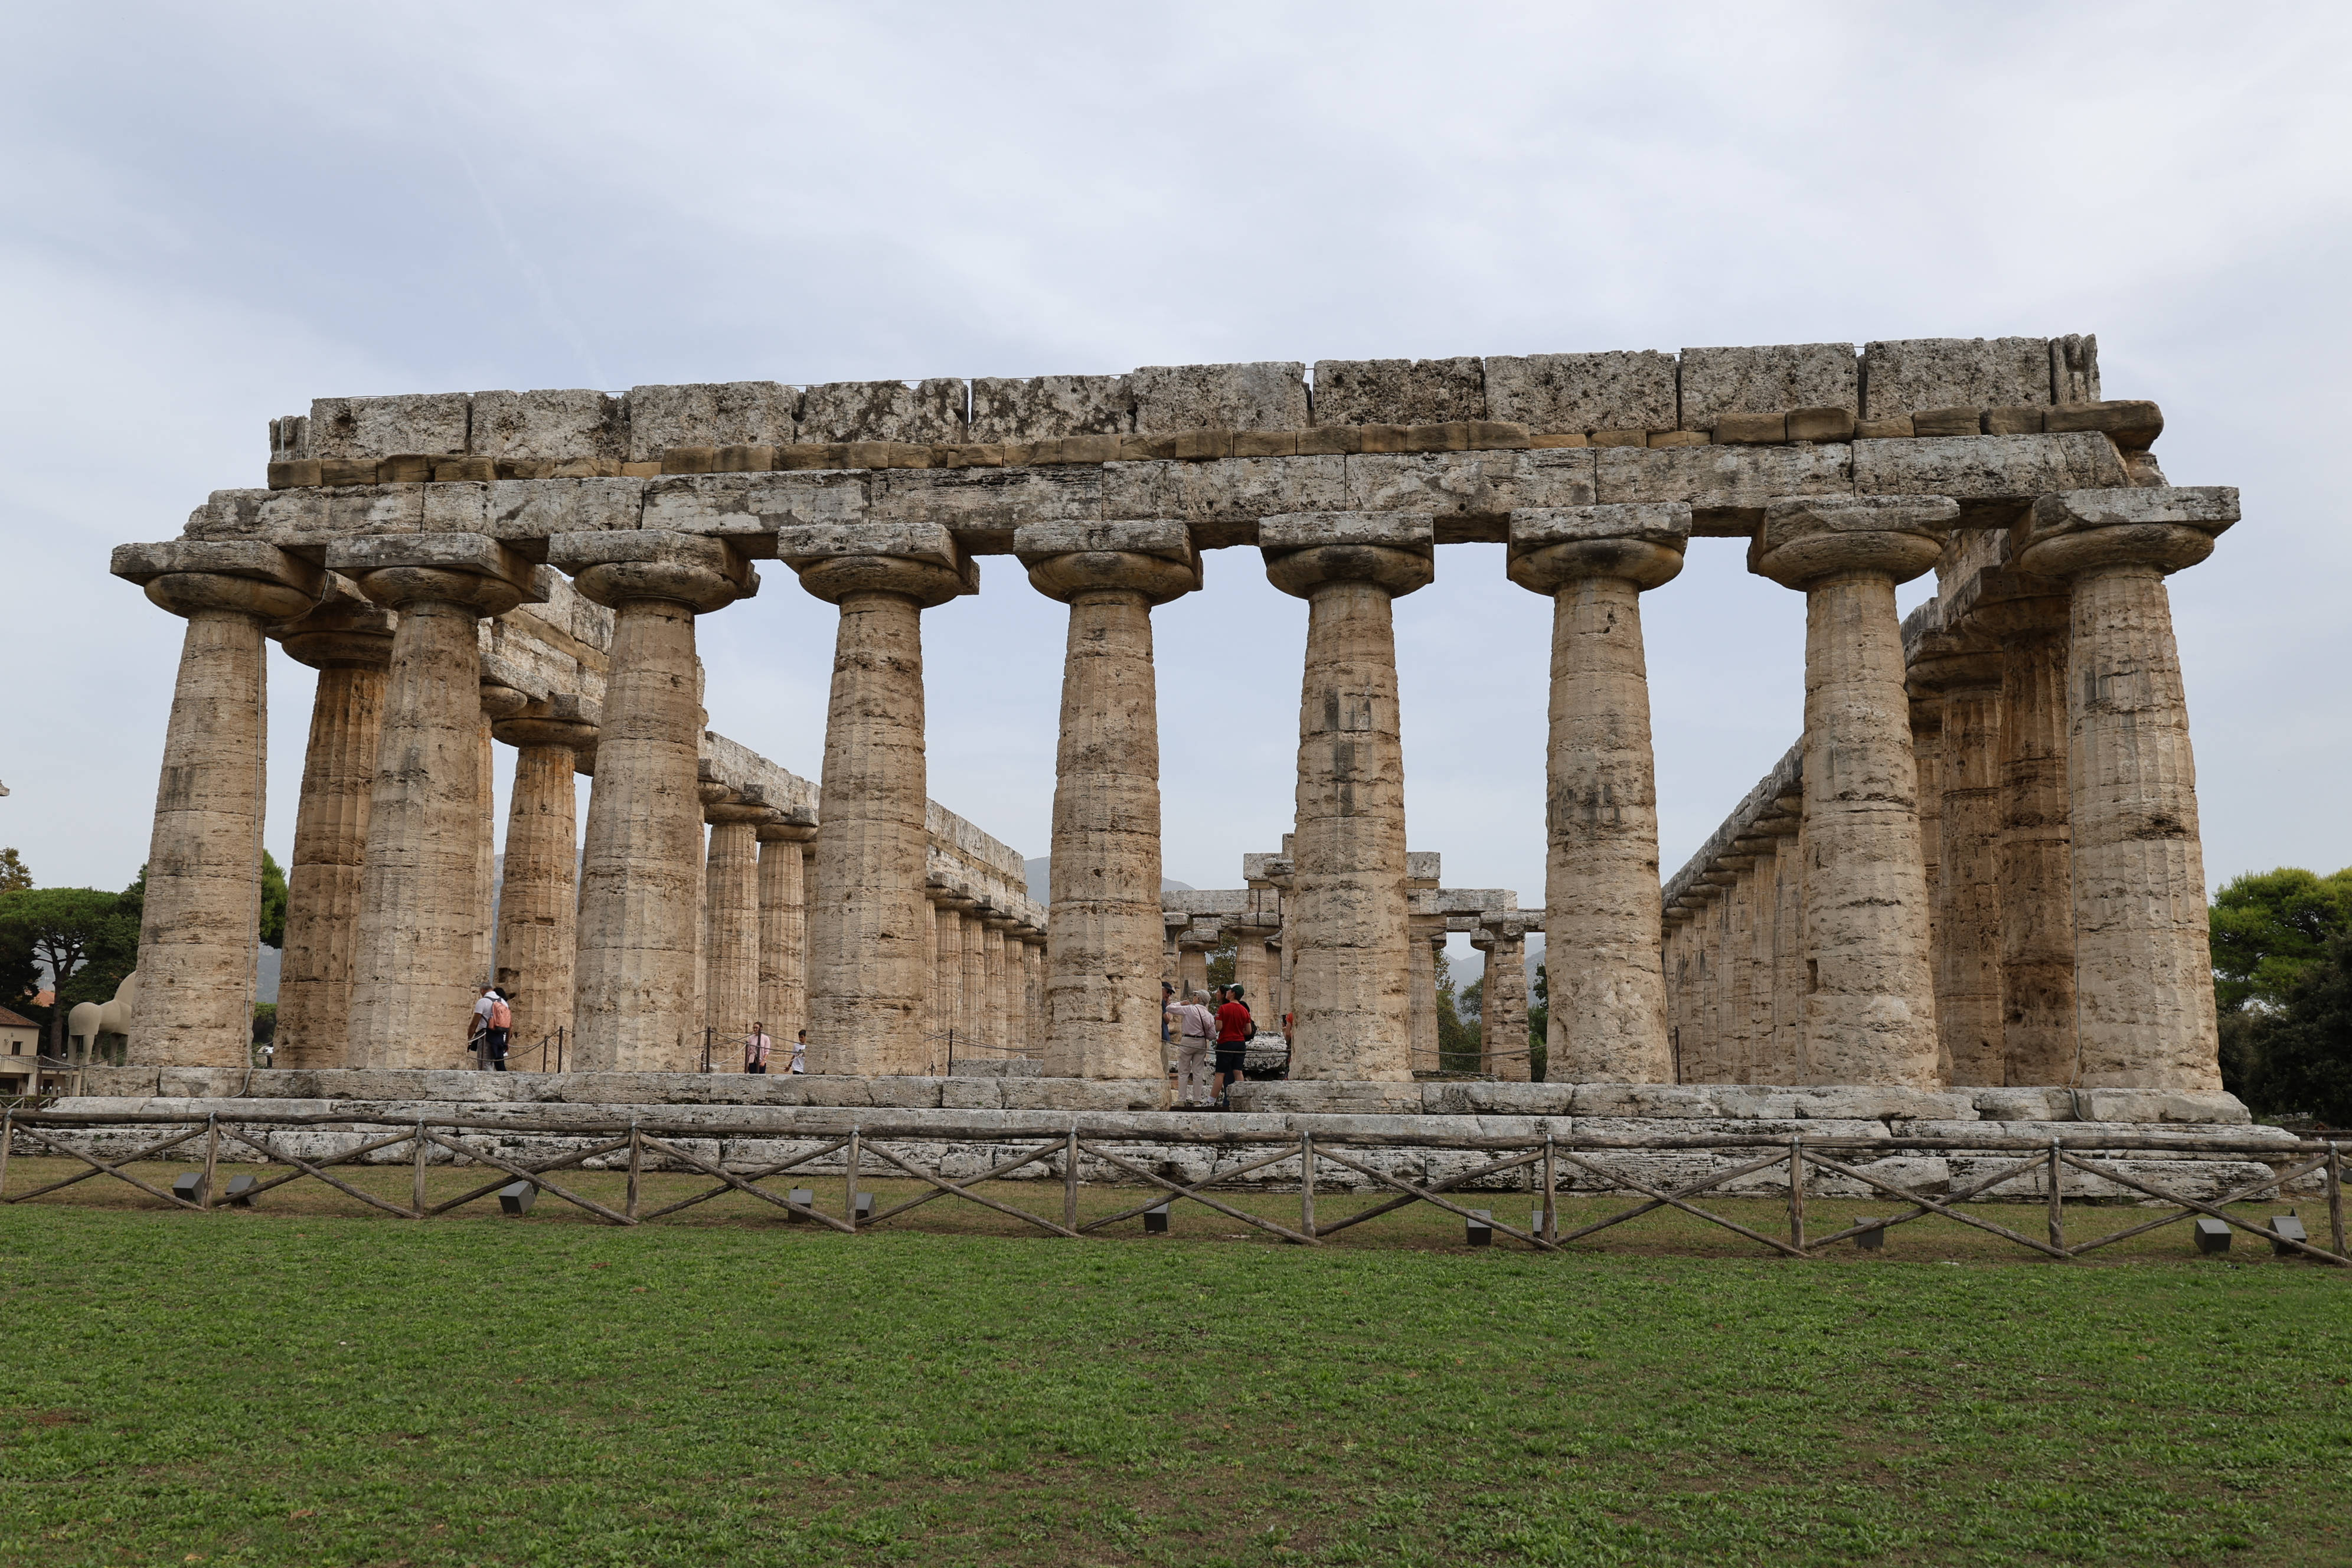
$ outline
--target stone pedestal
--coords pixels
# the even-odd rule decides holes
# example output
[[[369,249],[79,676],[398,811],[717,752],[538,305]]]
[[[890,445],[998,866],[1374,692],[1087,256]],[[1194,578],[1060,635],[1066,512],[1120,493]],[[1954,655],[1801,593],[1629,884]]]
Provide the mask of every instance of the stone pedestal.
[[[372,794],[352,990],[348,1060],[353,1067],[392,1068],[451,1067],[464,1062],[470,1012],[485,978],[478,965],[479,927],[488,915],[480,884],[483,717],[478,622],[512,608],[530,595],[530,565],[485,535],[446,534],[362,538],[330,546],[329,565],[352,579],[369,598],[397,612],[377,765]]]
[[[813,823],[772,820],[757,826],[759,927],[758,1016],[779,1047],[788,1047],[806,1026],[806,944],[805,850],[816,834]]]
[[[1912,688],[1939,692],[1942,705],[1937,777],[1940,785],[1937,868],[1932,924],[1937,1019],[1946,1073],[1953,1087],[2003,1084],[2004,1018],[2000,965],[2001,892],[1998,867],[2000,827],[2000,742],[2001,729],[2000,655],[1949,645],[1912,662],[1909,676]]]
[[[319,670],[289,866],[287,870],[288,904],[272,1060],[286,1068],[336,1068],[344,1065],[368,813],[382,726],[384,684],[393,638],[394,616],[336,578],[320,606],[278,634],[289,655]]]
[[[130,1060],[172,1066],[249,1067],[254,968],[257,953],[267,730],[265,626],[297,618],[317,603],[324,584],[319,570],[265,543],[200,544],[178,542],[117,549],[111,570],[145,589],[150,601],[187,620],[164,745],[149,852]]]
[[[609,670],[583,859],[574,1012],[579,1067],[587,1071],[692,1071],[700,1067],[705,1020],[698,1006],[698,890],[703,875],[704,827],[698,764],[703,719],[696,651],[696,618],[757,591],[757,580],[742,559],[720,541],[652,531],[558,534],[551,541],[550,560],[571,573],[582,595],[614,610]]]
[[[575,780],[579,755],[595,749],[597,727],[580,717],[576,698],[561,710],[543,703],[492,724],[497,739],[517,749],[498,908],[496,984],[509,995],[513,1015],[512,1049],[532,1047],[562,1032],[566,1066],[572,1058],[579,842]]]
[[[1807,594],[1803,819],[1806,860],[1806,1044],[1814,1077],[1824,1083],[1937,1086],[1938,1057],[1914,763],[1895,585],[1933,567],[1958,508],[1944,498],[1775,500],[1750,547],[1750,570]]]
[[[976,588],[977,577],[943,526],[786,528],[780,539],[780,555],[798,573],[804,590],[839,607],[819,805],[811,937],[810,1071],[821,1073],[904,1074],[919,1072],[927,1061],[923,922],[932,919],[925,890],[928,850],[921,612]]]
[[[2225,488],[2062,492],[2039,499],[2018,539],[2017,563],[2025,571],[2072,582],[2067,691],[2079,1084],[2086,1088],[2212,1091],[2220,1083],[2205,887],[2186,707],[2164,576],[2205,558],[2216,535],[2238,519],[2238,492]]]
[[[1037,590],[1069,605],[1054,805],[1049,917],[1052,962],[1046,983],[1045,1069],[1054,1076],[1132,1079],[1160,1072],[1160,817],[1158,729],[1150,610],[1200,585],[1199,562],[1182,523],[1132,522],[1095,525],[1029,525],[1016,531],[1015,548]]]
[[[1689,507],[1676,503],[1518,511],[1513,514],[1508,561],[1511,580],[1554,600],[1547,776],[1547,869],[1548,1074],[1550,1081],[1666,1081],[1672,1077],[1660,940],[1654,772],[1639,595],[1678,574],[1690,526]]]
[[[714,1042],[713,1060],[716,1070],[740,1070],[742,1044],[754,1022],[766,1022],[761,1004],[761,922],[758,829],[779,815],[762,804],[737,800],[705,806],[705,819],[709,826],[705,885],[704,1022]]]
[[[1402,514],[1313,513],[1268,518],[1260,524],[1260,544],[1273,584],[1308,602],[1297,791],[1292,921],[1296,1031],[1290,1074],[1296,1079],[1402,1079],[1412,1071],[1403,785],[1392,615],[1393,599],[1429,584],[1433,574],[1433,528],[1430,517]]]

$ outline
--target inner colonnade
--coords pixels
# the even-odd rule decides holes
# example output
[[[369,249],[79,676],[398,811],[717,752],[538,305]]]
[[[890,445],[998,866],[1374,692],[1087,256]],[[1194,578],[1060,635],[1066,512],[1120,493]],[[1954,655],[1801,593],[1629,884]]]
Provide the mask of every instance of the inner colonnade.
[[[327,613],[390,624],[357,875],[346,782],[336,874],[353,883],[346,1061],[390,1065],[461,1016],[482,954],[485,733],[593,769],[572,945],[572,1024],[581,1069],[676,1070],[718,995],[788,964],[795,876],[803,881],[810,1067],[822,1074],[931,1073],[940,1023],[984,1012],[1003,1039],[1039,1038],[1050,1076],[1158,1079],[1160,988],[1172,931],[1161,894],[1151,609],[1199,587],[1201,550],[1255,544],[1273,583],[1307,606],[1294,830],[1282,854],[1254,858],[1233,930],[1294,1023],[1293,1079],[1397,1081],[1421,1068],[1431,937],[1461,920],[1510,976],[1528,931],[1548,933],[1549,1079],[1563,1082],[2041,1083],[2200,1091],[2218,1087],[2186,717],[2162,577],[2201,558],[2236,515],[2234,491],[2169,488],[2152,457],[2154,405],[2099,401],[2095,342],[2069,337],[1316,365],[1185,366],[1095,377],[330,399],[273,426],[269,489],[215,491],[177,541],[118,550],[114,569],[189,621],[158,804],[133,1052],[143,1062],[241,1059],[257,853],[263,637]],[[1505,542],[1511,580],[1552,600],[1545,909],[1445,897],[1406,848],[1392,603],[1432,581],[1441,543]],[[1034,947],[1023,918],[950,884],[926,794],[920,616],[978,588],[981,554],[1012,554],[1068,616],[1041,995],[1014,1008]],[[1640,598],[1673,582],[1693,534],[1746,538],[1751,571],[1803,596],[1806,726],[1792,760],[1662,894]],[[781,561],[839,620],[815,809],[705,771],[694,624],[758,591],[754,560]],[[486,679],[518,625],[603,678],[595,713]],[[1896,584],[1937,570],[1935,623],[1900,624]],[[1493,1066],[1506,1077],[1524,995],[1494,998]],[[316,755],[313,773],[350,779],[367,752],[348,740]],[[362,713],[363,680],[321,681],[321,711]]]

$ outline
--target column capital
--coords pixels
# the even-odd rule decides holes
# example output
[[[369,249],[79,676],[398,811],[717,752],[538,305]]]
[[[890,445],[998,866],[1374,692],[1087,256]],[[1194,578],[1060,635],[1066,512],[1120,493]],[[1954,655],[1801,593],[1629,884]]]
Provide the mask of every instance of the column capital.
[[[778,556],[798,574],[803,588],[815,597],[838,605],[855,594],[885,593],[909,598],[927,610],[979,590],[979,567],[944,525],[933,522],[863,522],[859,523],[785,525],[777,531]]]
[[[2057,492],[2038,497],[2014,535],[2015,561],[2025,571],[2063,578],[2108,566],[2145,565],[2168,573],[2198,563],[2210,554],[2216,536],[2240,519],[2239,491],[2231,487],[2095,489]]]
[[[761,823],[757,831],[758,841],[761,843],[784,843],[805,844],[813,842],[817,835],[817,827],[807,813],[780,809],[776,819]]]
[[[1627,580],[1641,591],[1658,587],[1680,574],[1691,526],[1691,507],[1685,501],[1515,510],[1510,515],[1507,572],[1511,581],[1536,593],[1553,594],[1575,581],[1596,577]]]
[[[781,816],[779,809],[758,803],[740,800],[732,800],[706,805],[704,813],[705,823],[714,826],[732,826],[750,825],[755,827],[763,826]]]
[[[268,635],[278,639],[289,657],[314,668],[339,666],[383,668],[389,666],[397,615],[368,599],[347,579],[334,574],[322,574],[324,581],[320,603],[298,620],[272,628]]]
[[[112,552],[110,573],[140,585],[156,606],[184,616],[205,611],[223,611],[245,615],[265,623],[294,620],[312,609],[325,592],[325,574],[317,565],[261,541],[171,541],[121,545]]]
[[[681,604],[698,614],[709,613],[757,594],[760,579],[747,559],[729,541],[662,530],[618,530],[553,534],[547,543],[550,563],[572,575],[575,589],[584,597],[612,609],[629,600],[657,600]]]
[[[1019,525],[1014,533],[1014,555],[1028,568],[1031,585],[1048,596],[1066,603],[1088,591],[1140,593],[1151,605],[1166,603],[1202,585],[1200,560],[1186,524],[1177,519],[1096,522],[1055,522]]]
[[[1360,582],[1381,587],[1394,597],[1412,593],[1433,581],[1433,514],[1338,511],[1281,514],[1260,521],[1259,543],[1270,581],[1283,592],[1309,598],[1317,589],[1339,583]]]
[[[1946,496],[1785,498],[1770,501],[1749,547],[1748,570],[1791,588],[1804,590],[1830,577],[1851,574],[1883,575],[1899,584],[1932,569],[1941,556],[1947,534],[1959,515],[1957,502]]]
[[[1999,650],[1976,638],[1955,632],[1937,630],[1922,634],[1910,652],[1905,672],[1906,692],[1916,696],[2000,684],[2000,657]]]
[[[524,602],[544,602],[530,563],[514,550],[487,535],[466,533],[373,535],[334,541],[328,545],[327,566],[351,579],[367,598],[398,611],[425,600],[452,604],[483,616],[500,615]]]
[[[2007,564],[1985,567],[1973,574],[1952,593],[1946,614],[1947,623],[1972,635],[2006,643],[2019,637],[2064,632],[2069,616],[2069,590],[2063,579],[2026,572],[2016,565]]]

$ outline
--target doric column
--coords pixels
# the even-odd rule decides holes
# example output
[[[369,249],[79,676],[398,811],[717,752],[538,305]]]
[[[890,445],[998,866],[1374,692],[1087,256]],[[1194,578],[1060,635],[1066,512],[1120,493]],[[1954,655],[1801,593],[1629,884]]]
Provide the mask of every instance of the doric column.
[[[273,1059],[282,1068],[333,1068],[344,1064],[368,811],[382,725],[384,686],[394,618],[341,578],[329,578],[327,596],[311,613],[277,633],[289,656],[319,670],[292,848]]]
[[[1408,918],[1411,1000],[1410,1019],[1412,1063],[1415,1070],[1434,1070],[1442,1065],[1439,1021],[1435,987],[1435,963],[1447,937],[1443,916]]]
[[[2186,706],[2164,575],[2205,559],[2215,536],[2239,518],[2237,490],[2211,488],[2074,491],[2040,497],[2022,529],[2016,562],[2023,571],[2071,580],[2071,618],[2065,688],[2068,709],[2068,771],[2074,909],[2078,1084],[2208,1092],[2220,1088],[2205,884]]]
[[[1551,597],[1554,605],[1547,775],[1547,859],[1548,1080],[1656,1082],[1672,1079],[1661,953],[1655,784],[1639,595],[1672,580],[1681,569],[1691,521],[1687,504],[1667,502],[1514,511],[1507,567],[1512,582]]]
[[[694,1071],[699,1065],[704,1021],[698,1005],[697,931],[703,912],[695,895],[703,874],[704,826],[698,770],[703,719],[696,647],[696,618],[757,592],[758,579],[743,558],[722,541],[656,531],[556,534],[550,542],[550,561],[572,574],[580,594],[614,610],[609,669],[583,858],[574,1011],[580,1070]]]
[[[1306,513],[1267,518],[1260,525],[1259,543],[1274,586],[1308,601],[1294,838],[1296,1036],[1290,1076],[1304,1079],[1407,1079],[1412,1070],[1412,994],[1417,961],[1407,931],[1406,832],[1392,606],[1394,598],[1426,585],[1433,577],[1433,524],[1430,516],[1396,513]]]
[[[757,826],[759,921],[758,1016],[779,1047],[788,1047],[806,1024],[805,952],[806,940],[805,847],[816,837],[813,822],[784,817]]]
[[[1002,1050],[1013,1045],[1009,1034],[1009,1013],[1005,951],[1008,933],[1013,922],[1001,910],[992,910],[982,921],[981,949],[985,974],[982,1034],[987,1043]]]
[[[1041,1039],[1049,1034],[1053,1015],[1046,986],[1050,939],[1033,926],[1023,942],[1024,982],[1028,1026],[1033,1038]]]
[[[151,602],[187,620],[163,751],[149,852],[139,951],[139,988],[129,1059],[142,1064],[236,1067],[250,1065],[254,968],[257,955],[267,726],[265,626],[300,616],[320,600],[324,576],[316,567],[263,542],[171,542],[118,547],[111,572],[143,587]]]
[[[488,914],[480,886],[482,698],[478,622],[530,598],[530,565],[501,544],[481,534],[416,534],[346,540],[329,546],[328,565],[352,579],[366,596],[397,612],[376,770],[371,796],[346,1061],[352,1067],[382,1068],[447,1068],[461,1059],[470,1008],[485,978],[476,965],[479,925]]]
[[[2001,720],[2000,655],[1942,632],[1930,634],[1908,669],[1911,689],[1940,693],[1938,863],[1932,929],[1937,1022],[1948,1082],[1956,1086],[1998,1086],[2004,1081],[2002,1064],[2004,1026],[2000,956],[2000,911],[1997,868],[2000,814],[1998,763]]]
[[[497,842],[495,789],[495,727],[498,721],[521,713],[531,700],[524,692],[499,682],[486,673],[479,689],[481,713],[478,727],[477,781],[478,809],[473,872],[475,887],[472,982],[477,987],[496,983],[495,914],[499,881]],[[518,1031],[511,1041],[519,1047],[524,1039]]]
[[[1720,862],[1730,878],[1726,889],[1721,973],[1721,1035],[1724,1044],[1726,1082],[1757,1083],[1752,1030],[1752,958],[1755,915],[1755,858],[1749,854],[1726,853]]]
[[[1685,890],[1681,900],[1688,912],[1686,982],[1685,988],[1684,1016],[1677,1044],[1677,1082],[1696,1084],[1719,1080],[1714,1026],[1714,992],[1717,939],[1722,915],[1723,888],[1703,873]],[[1554,940],[1547,931],[1547,953]]]
[[[1271,928],[1246,925],[1228,928],[1235,942],[1234,980],[1243,988],[1244,999],[1261,1028],[1278,1033],[1276,1017],[1269,1011],[1272,1000],[1268,984],[1268,937],[1275,933]]]
[[[1774,1029],[1774,963],[1776,934],[1779,839],[1759,824],[1734,843],[1735,849],[1752,855],[1752,863],[1741,880],[1746,901],[1747,940],[1738,956],[1745,1005],[1743,1023],[1746,1049],[1744,1082],[1781,1086],[1790,1082],[1790,1065],[1780,1058]]]
[[[932,1055],[946,1062],[952,1055],[951,1047],[959,1047],[971,1043],[962,1014],[962,911],[971,903],[959,888],[941,880],[932,882],[928,890],[934,921],[933,955],[934,975],[927,993],[930,1014],[926,1035],[935,1042]]]
[[[705,819],[709,828],[707,857],[705,919],[705,1024],[715,1040],[713,1061],[718,1071],[740,1068],[740,1046],[753,1022],[767,1022],[761,1010],[761,973],[759,829],[782,815],[762,802],[740,798],[705,806]]]
[[[2001,694],[1998,775],[2000,827],[1996,859],[2006,1083],[2017,1085],[2072,1085],[2076,1072],[2073,868],[2067,768],[2067,659],[2069,598],[2063,582],[1999,566],[1979,571],[1953,596],[1953,615],[1999,647]]]
[[[978,574],[945,527],[936,524],[787,525],[780,533],[779,555],[798,573],[804,590],[839,607],[819,805],[811,938],[810,1070],[857,1074],[919,1074],[926,1064],[922,922],[932,917],[924,891],[929,850],[920,612],[977,589]]]
[[[1681,1044],[1688,1015],[1690,934],[1694,926],[1692,913],[1679,900],[1662,910],[1662,963],[1664,978],[1667,1030],[1670,1062],[1676,1077],[1668,1081],[1678,1081]],[[1547,942],[1547,969],[1550,961],[1549,939]],[[1548,1064],[1547,1081],[1551,1076]]]
[[[1527,1016],[1527,986],[1524,967],[1524,926],[1507,918],[1483,919],[1480,930],[1472,935],[1473,945],[1487,956],[1482,984],[1481,1033],[1485,1071],[1506,1082],[1531,1082],[1530,1040]]]
[[[1943,702],[1940,692],[1911,690],[1907,682],[1915,762],[1918,781],[1923,871],[1928,898],[1930,952],[1940,962],[1941,947],[1937,923],[1940,902],[1940,826],[1942,786],[1941,763]]]
[[[1773,973],[1773,1009],[1774,1055],[1787,1076],[1781,1080],[1797,1086],[1819,1081],[1811,1066],[1803,1037],[1803,1005],[1807,974],[1803,937],[1805,869],[1801,832],[1801,797],[1782,796],[1769,822],[1777,831]]]
[[[1173,521],[1024,525],[1015,532],[1015,548],[1035,589],[1069,605],[1053,816],[1049,911],[1052,964],[1047,983],[1052,1026],[1044,1042],[1048,1073],[1057,1077],[1157,1079],[1160,1076],[1160,817],[1158,729],[1150,610],[1199,586],[1201,567],[1184,524]]]
[[[1190,1000],[1194,991],[1207,988],[1208,950],[1217,944],[1214,938],[1199,926],[1189,926],[1178,940],[1179,954],[1178,990],[1181,999]]]
[[[987,916],[990,908],[984,901],[976,900],[961,913],[960,941],[961,969],[958,1013],[964,1037],[976,1052],[993,1045],[992,1024],[988,1005]]]
[[[564,695],[532,704],[520,714],[494,721],[494,734],[517,751],[498,902],[497,983],[511,997],[514,1047],[532,1046],[562,1029],[566,1037],[565,1065],[571,1066],[576,940],[578,835],[575,777],[584,758],[593,758],[599,731],[578,697]]]
[[[1945,497],[1789,500],[1771,502],[1749,552],[1750,570],[1807,594],[1803,822],[1806,851],[1807,1047],[1818,1081],[1937,1087],[1938,1054],[1927,937],[1927,912],[1895,585],[1933,567],[1958,508]]]

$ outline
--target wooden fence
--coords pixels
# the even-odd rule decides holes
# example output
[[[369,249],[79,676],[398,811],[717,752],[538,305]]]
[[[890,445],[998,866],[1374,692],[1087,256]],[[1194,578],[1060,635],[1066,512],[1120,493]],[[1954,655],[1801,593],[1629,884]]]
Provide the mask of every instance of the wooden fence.
[[[1826,1138],[1727,1135],[1519,1138],[1464,1132],[1156,1131],[1071,1123],[1052,1135],[991,1123],[855,1125],[845,1133],[650,1122],[459,1118],[397,1121],[331,1115],[106,1114],[9,1111],[0,1121],[0,1205],[24,1203],[100,1176],[115,1179],[172,1206],[203,1212],[225,1201],[215,1178],[224,1152],[286,1170],[237,1194],[241,1202],[308,1178],[392,1215],[422,1220],[452,1213],[520,1181],[614,1226],[641,1225],[737,1192],[844,1234],[856,1235],[942,1197],[968,1201],[1065,1238],[1097,1234],[1165,1204],[1185,1200],[1303,1247],[1416,1204],[1427,1204],[1548,1254],[1664,1207],[1721,1227],[1782,1257],[1816,1258],[1826,1247],[1937,1215],[2056,1260],[2074,1259],[2181,1220],[2210,1218],[2315,1262],[2348,1268],[2343,1193],[2344,1145],[2334,1141],[2245,1142],[2192,1135],[2089,1133],[2032,1141],[2013,1136]],[[2070,1241],[2064,1187],[2068,1172],[2140,1194],[2166,1209],[2087,1238]],[[2264,1173],[2208,1199],[2180,1193],[2125,1166],[2132,1155],[2265,1163]],[[2328,1246],[2227,1212],[2229,1205],[2275,1194],[2316,1174],[2324,1184]],[[1818,1235],[1807,1226],[1808,1174],[1816,1171],[1843,1179],[1908,1208]],[[1779,1170],[1788,1214],[1785,1240],[1693,1202],[1735,1181]],[[1938,1196],[1866,1167],[1866,1156],[1956,1154],[2015,1156]],[[1217,1197],[1244,1177],[1297,1160],[1297,1223],[1288,1226]],[[2046,1234],[2031,1235],[1962,1206],[2019,1179],[2042,1185]],[[345,1182],[333,1168],[405,1146],[413,1172],[405,1205]],[[1523,1230],[1464,1205],[1473,1184],[1517,1173],[1537,1202],[1530,1227]],[[1562,1173],[1582,1173],[1598,1191],[1636,1197],[1632,1205],[1563,1231],[1558,1206]],[[748,1170],[730,1170],[688,1145],[713,1138],[809,1141],[813,1146]],[[1146,1201],[1080,1221],[1083,1160],[1153,1192]],[[1419,1183],[1377,1166],[1372,1153],[1410,1148],[1487,1156],[1473,1167]],[[764,1184],[842,1155],[843,1206],[838,1215]],[[1060,1216],[1038,1214],[973,1189],[1034,1167],[1061,1187]],[[202,1153],[202,1178],[194,1199],[158,1187],[125,1168],[194,1144]],[[911,1156],[913,1147],[976,1143],[1014,1146],[982,1173],[955,1179]],[[626,1153],[625,1202],[616,1208],[563,1186],[555,1175]],[[1626,1168],[1625,1155],[1702,1153],[1730,1161],[1696,1179],[1666,1187]],[[1318,1220],[1318,1178],[1327,1168],[1347,1172],[1384,1198],[1340,1219]],[[10,1154],[21,1147],[78,1161],[89,1168],[19,1194],[7,1192]],[[499,1173],[457,1197],[428,1203],[425,1175],[435,1152]],[[856,1202],[862,1175],[898,1173],[929,1189],[877,1213],[861,1214]],[[458,1137],[467,1132],[572,1140],[578,1145],[542,1159],[518,1160]],[[662,1168],[700,1174],[715,1185],[648,1207],[640,1189],[649,1159]],[[1132,1156],[1171,1147],[1210,1150],[1212,1172],[1199,1181],[1175,1181]],[[163,1132],[157,1141],[110,1161],[77,1146],[68,1135],[140,1128]],[[362,1141],[331,1155],[308,1159],[272,1137],[292,1130],[342,1130]]]

